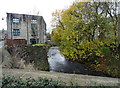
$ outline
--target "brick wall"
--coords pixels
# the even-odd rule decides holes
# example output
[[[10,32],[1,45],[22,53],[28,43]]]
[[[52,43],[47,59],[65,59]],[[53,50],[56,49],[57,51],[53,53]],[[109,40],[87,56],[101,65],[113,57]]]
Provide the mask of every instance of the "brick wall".
[[[27,40],[15,40],[7,39],[6,41],[6,45],[10,46],[17,45],[26,45],[27,44]]]

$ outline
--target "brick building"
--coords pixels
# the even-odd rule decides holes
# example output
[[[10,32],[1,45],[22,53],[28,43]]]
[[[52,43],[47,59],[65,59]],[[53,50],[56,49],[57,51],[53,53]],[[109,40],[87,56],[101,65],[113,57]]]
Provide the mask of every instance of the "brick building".
[[[46,40],[45,36],[46,34],[46,24],[42,16],[33,15],[21,14],[11,13],[7,13],[7,32],[8,34],[7,43],[12,43],[9,45],[18,44],[34,44],[39,43],[40,45],[40,43],[44,44]]]

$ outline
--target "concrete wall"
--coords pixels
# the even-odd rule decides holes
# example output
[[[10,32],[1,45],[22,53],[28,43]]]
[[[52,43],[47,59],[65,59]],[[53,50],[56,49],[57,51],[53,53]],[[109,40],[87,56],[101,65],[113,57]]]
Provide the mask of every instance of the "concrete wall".
[[[118,78],[103,77],[95,76],[76,74],[71,74],[61,73],[53,72],[37,71],[30,70],[18,69],[2,69],[2,74],[15,76],[16,77],[21,77],[25,79],[26,78],[33,77],[31,78],[38,79],[38,77],[46,78],[55,80],[56,81],[61,81],[66,83],[67,84],[72,85],[72,84],[76,86],[74,87],[69,87],[71,86],[63,87],[64,88],[119,88],[120,86],[120,79]],[[62,88],[61,86],[60,88]]]

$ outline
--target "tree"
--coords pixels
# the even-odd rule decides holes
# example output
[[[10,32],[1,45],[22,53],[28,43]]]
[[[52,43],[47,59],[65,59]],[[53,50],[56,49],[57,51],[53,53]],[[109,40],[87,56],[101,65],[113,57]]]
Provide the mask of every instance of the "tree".
[[[75,60],[79,59],[84,57],[86,55],[80,55],[81,52],[77,51],[80,49],[81,43],[79,42],[83,41],[87,41],[89,42],[93,41],[98,38],[102,40],[106,37],[105,34],[111,26],[109,23],[110,20],[105,16],[104,15],[104,14],[105,13],[98,11],[103,9],[100,9],[100,5],[103,5],[100,3],[92,2],[81,3],[83,2],[75,2],[77,3],[73,3],[73,4],[69,9],[60,11],[55,11],[57,12],[53,13],[54,21],[53,26],[54,24],[55,30],[53,30],[53,36],[52,38],[55,43],[59,46],[64,53],[63,54],[67,56],[70,56],[72,59],[75,58]],[[81,51],[84,53],[86,52]],[[97,30],[98,32],[98,33],[96,32]],[[66,53],[69,52],[69,54]]]
[[[52,39],[56,45],[60,47],[61,52],[67,59],[72,60],[79,61],[83,63],[91,63],[97,65],[94,67],[101,66],[100,63],[103,64],[103,62],[101,62],[101,60],[105,61],[106,59],[106,62],[104,62],[105,65],[110,64],[108,63],[109,61],[112,66],[112,62],[120,62],[120,55],[118,51],[118,44],[119,46],[118,39],[119,39],[118,36],[119,35],[118,31],[119,31],[117,26],[119,21],[118,18],[118,8],[117,10],[118,3],[114,2],[116,3],[108,2],[109,3],[103,2],[74,2],[68,9],[54,12],[53,15],[53,26],[54,28],[52,34]],[[116,64],[113,65],[117,67],[119,67]]]

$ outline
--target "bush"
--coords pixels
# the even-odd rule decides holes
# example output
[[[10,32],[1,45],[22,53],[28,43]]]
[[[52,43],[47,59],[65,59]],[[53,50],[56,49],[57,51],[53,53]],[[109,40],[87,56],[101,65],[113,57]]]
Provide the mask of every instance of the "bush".
[[[72,84],[67,84],[63,82],[59,81],[53,81],[52,79],[42,78],[40,77],[36,80],[30,77],[31,78],[25,78],[27,79],[20,78],[22,77],[17,78],[13,76],[6,76],[4,75],[2,79],[2,87],[0,88],[80,88],[80,85],[71,83]],[[108,88],[108,87],[107,85],[107,87],[102,84],[94,83],[94,86],[89,87],[92,88]],[[109,88],[113,88],[111,87],[109,87]],[[87,88],[89,88],[88,86]]]
[[[103,46],[105,47],[101,47],[100,50],[103,56],[104,57],[100,57],[98,58],[100,59],[96,60],[96,64],[91,64],[89,65],[97,71],[100,71],[108,76],[114,77],[118,77],[116,78],[120,77],[120,53],[116,50],[118,50],[118,47],[106,46],[108,47]]]
[[[58,88],[60,86],[68,86],[63,82],[58,81],[54,81],[51,79],[43,78],[39,78],[36,80],[30,77],[31,78],[26,78],[25,80],[19,77],[20,78],[16,78],[13,76],[3,76],[2,81],[2,88],[9,88],[7,87],[11,88],[9,87],[13,88],[17,87],[15,88],[30,88],[37,87],[52,88]]]
[[[31,46],[45,46],[45,44],[34,44]]]
[[[104,46],[100,48],[100,50],[104,56],[110,58],[111,57],[110,52],[111,52],[109,47],[106,47]]]

